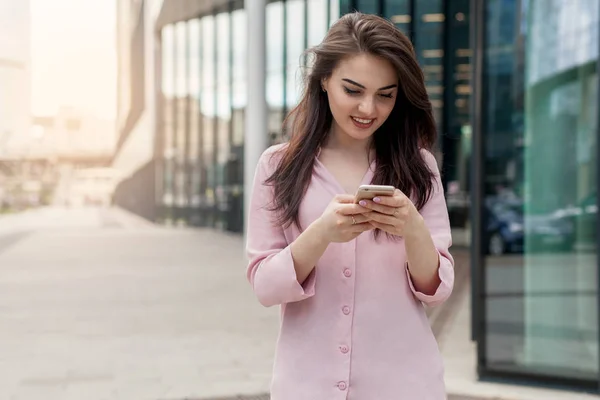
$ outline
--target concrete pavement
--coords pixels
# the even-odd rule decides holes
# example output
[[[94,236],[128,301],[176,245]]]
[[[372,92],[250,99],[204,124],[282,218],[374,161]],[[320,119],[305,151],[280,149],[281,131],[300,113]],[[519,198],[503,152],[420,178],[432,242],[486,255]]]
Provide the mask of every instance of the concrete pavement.
[[[48,208],[16,216],[0,216],[0,399],[90,400],[111,399],[143,400],[234,399],[236,395],[257,395],[246,400],[262,400],[261,394],[268,391],[279,318],[277,308],[265,309],[258,304],[244,277],[245,261],[241,237],[208,230],[175,229],[158,227],[118,209],[74,209]],[[555,399],[589,399],[598,397],[504,385],[485,384],[476,381],[474,345],[469,341],[469,306],[468,285],[462,285],[453,301],[458,312],[442,317],[432,313],[446,365],[446,380],[451,400],[478,399],[514,400]]]
[[[120,216],[100,217],[97,210],[78,210],[71,220],[63,210],[54,209],[28,215],[17,223],[0,220],[4,236],[11,236],[9,225],[16,229],[12,233],[29,232],[0,253],[0,399],[87,399],[175,399],[224,396],[240,393],[264,393],[268,389],[278,316],[276,309],[264,309],[255,300],[243,276],[245,262],[241,238],[207,231],[175,230],[114,223]],[[35,230],[36,217],[41,228]]]

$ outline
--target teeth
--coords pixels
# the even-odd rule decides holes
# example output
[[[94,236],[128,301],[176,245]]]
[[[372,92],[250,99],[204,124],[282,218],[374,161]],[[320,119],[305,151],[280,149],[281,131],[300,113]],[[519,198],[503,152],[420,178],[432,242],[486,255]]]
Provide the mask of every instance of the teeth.
[[[353,117],[353,119],[360,123],[364,124],[368,124],[372,122],[374,120],[370,119],[361,119]]]

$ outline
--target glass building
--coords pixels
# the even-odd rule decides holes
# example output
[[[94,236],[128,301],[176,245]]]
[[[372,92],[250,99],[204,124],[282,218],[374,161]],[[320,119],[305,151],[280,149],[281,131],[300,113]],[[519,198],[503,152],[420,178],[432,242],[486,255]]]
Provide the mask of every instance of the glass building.
[[[472,283],[472,335],[477,344],[479,377],[561,383],[580,388],[599,388],[598,325],[598,161],[598,65],[600,0],[296,0],[266,1],[258,14],[240,1],[123,0],[119,2],[119,145],[112,164],[128,174],[115,193],[115,203],[157,222],[207,227],[234,232],[243,232],[244,185],[253,174],[252,162],[268,145],[285,140],[283,118],[298,101],[304,63],[303,50],[320,42],[332,22],[352,9],[387,17],[412,39],[425,77],[439,132],[436,154],[441,167],[455,244],[471,247]],[[249,35],[249,20],[257,30]],[[259,125],[247,123],[253,117]]]
[[[600,0],[489,0],[475,2],[472,10],[475,82],[472,114],[474,138],[473,146],[474,202],[472,257],[474,292],[473,333],[478,345],[478,363],[480,376],[523,378],[597,389],[599,384],[598,329],[598,172],[598,73]]]
[[[160,78],[157,136],[160,148],[156,162],[160,173],[156,220],[175,222],[239,232],[243,231],[244,131],[244,116],[247,103],[247,17],[242,2],[231,2],[224,6],[213,7],[188,18],[176,19],[182,12],[168,9],[176,4],[165,1],[158,20],[161,74]],[[364,12],[380,14],[394,21],[414,42],[426,75],[427,85],[440,131],[446,133],[441,137],[438,154],[443,165],[445,184],[449,188],[453,224],[461,233],[468,225],[467,203],[468,183],[467,161],[470,150],[469,93],[470,65],[468,0],[445,2],[441,0],[416,1],[398,0],[348,2],[344,0],[287,0],[267,2],[266,6],[265,95],[268,107],[266,133],[267,145],[285,140],[282,125],[286,114],[297,104],[300,94],[305,49],[321,42],[330,24],[342,14],[356,9]]]

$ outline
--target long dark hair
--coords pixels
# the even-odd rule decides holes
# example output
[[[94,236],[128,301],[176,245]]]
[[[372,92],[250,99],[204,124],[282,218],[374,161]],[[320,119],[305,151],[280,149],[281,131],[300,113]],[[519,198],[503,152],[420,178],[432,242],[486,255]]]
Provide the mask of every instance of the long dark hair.
[[[303,95],[300,102],[289,114],[284,125],[289,122],[291,133],[289,144],[281,148],[281,158],[276,169],[266,182],[274,187],[274,199],[271,210],[277,212],[277,223],[287,227],[293,222],[300,228],[298,213],[301,201],[311,179],[316,154],[326,139],[333,121],[326,93],[322,91],[321,82],[329,77],[342,59],[363,53],[374,55],[389,61],[397,72],[399,88],[394,108],[388,118],[374,134],[373,141],[376,156],[376,168],[372,184],[392,185],[414,199],[417,209],[421,209],[430,197],[433,189],[432,174],[420,153],[420,148],[431,149],[437,134],[430,101],[425,87],[423,73],[417,62],[414,49],[409,39],[389,21],[380,17],[354,12],[343,16],[331,27],[322,43],[306,51],[313,59],[313,64],[307,76]]]

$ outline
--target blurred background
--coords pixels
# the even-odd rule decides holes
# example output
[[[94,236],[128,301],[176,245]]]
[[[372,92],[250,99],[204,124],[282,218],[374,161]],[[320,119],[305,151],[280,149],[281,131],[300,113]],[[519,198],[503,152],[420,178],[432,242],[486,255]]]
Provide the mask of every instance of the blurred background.
[[[244,278],[244,209],[258,156],[270,145],[288,140],[282,120],[300,99],[303,75],[311,64],[302,51],[321,42],[329,26],[342,15],[355,10],[387,17],[412,40],[424,73],[440,136],[434,151],[440,166],[453,233],[457,281],[454,294],[444,306],[427,311],[446,363],[446,381],[451,398],[562,399],[595,398],[600,384],[598,297],[598,153],[600,0],[61,0],[0,0],[0,324],[6,328],[0,335],[0,384],[9,398],[133,398],[174,399],[267,394],[278,324],[277,310],[259,308]]]

